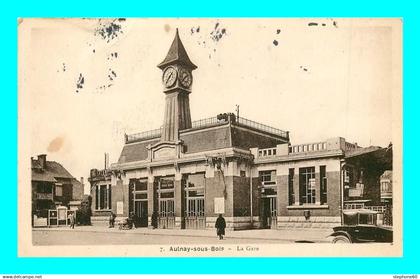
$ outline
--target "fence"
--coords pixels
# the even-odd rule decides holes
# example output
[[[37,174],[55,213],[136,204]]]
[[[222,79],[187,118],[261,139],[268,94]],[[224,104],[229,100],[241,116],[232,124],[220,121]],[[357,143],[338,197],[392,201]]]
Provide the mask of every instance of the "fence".
[[[69,217],[70,214],[74,214],[74,217],[76,221],[76,217],[77,211],[73,210],[70,210],[66,208],[58,208],[60,209],[56,209],[48,210],[48,221],[47,223],[48,227],[55,226],[67,226],[70,224]]]
[[[244,118],[240,117],[237,117],[237,122],[242,125],[260,130],[276,135],[278,135],[286,139],[289,139],[289,132],[285,131],[263,124]]]
[[[229,121],[233,123],[237,123],[240,125],[266,132],[283,137],[285,139],[289,140],[289,132],[285,131],[241,117],[237,117],[232,114],[222,114],[218,116],[202,119],[192,122],[191,128],[196,129],[215,126],[223,124],[229,123]],[[125,142],[128,143],[135,142],[140,140],[144,140],[156,138],[160,137],[162,134],[162,126],[158,129],[127,135],[125,135]]]

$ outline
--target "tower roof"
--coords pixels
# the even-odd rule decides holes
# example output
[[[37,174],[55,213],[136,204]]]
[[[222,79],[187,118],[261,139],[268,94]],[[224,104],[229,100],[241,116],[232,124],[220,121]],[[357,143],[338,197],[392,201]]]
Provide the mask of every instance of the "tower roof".
[[[192,69],[193,70],[197,68],[197,66],[191,62],[183,45],[180,39],[178,31],[177,27],[175,37],[170,48],[166,57],[157,67],[161,69],[163,69],[167,66],[172,64],[179,63],[184,65]]]

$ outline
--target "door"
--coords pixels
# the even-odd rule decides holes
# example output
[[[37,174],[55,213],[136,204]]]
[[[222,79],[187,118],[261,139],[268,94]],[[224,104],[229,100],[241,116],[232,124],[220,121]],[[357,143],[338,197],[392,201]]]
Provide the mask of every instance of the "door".
[[[270,220],[270,228],[273,229],[277,229],[277,197],[273,197],[269,198],[269,202]]]
[[[165,177],[159,178],[158,187],[158,228],[165,229],[171,229],[175,228],[175,191],[175,180],[173,176]]]
[[[174,202],[174,199],[160,199],[159,204],[159,213],[158,224],[158,228],[165,229],[173,229],[175,226]]]
[[[135,203],[135,207],[134,210],[136,218],[136,226],[141,227],[147,227],[148,225],[148,206],[147,201],[137,201],[136,199]]]
[[[277,229],[277,197],[267,197],[263,199],[264,214],[263,227],[273,229]]]
[[[186,229],[205,229],[206,224],[205,220],[204,203],[204,198],[187,198],[187,204],[186,202],[187,207],[186,212],[185,223]]]

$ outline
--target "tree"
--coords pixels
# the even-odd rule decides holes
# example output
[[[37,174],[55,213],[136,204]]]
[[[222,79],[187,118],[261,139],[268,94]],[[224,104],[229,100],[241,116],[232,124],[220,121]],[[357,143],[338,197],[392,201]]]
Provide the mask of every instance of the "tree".
[[[80,225],[91,225],[91,221],[92,211],[91,212],[92,197],[89,195],[84,195],[81,202],[81,205],[77,213],[77,220]]]

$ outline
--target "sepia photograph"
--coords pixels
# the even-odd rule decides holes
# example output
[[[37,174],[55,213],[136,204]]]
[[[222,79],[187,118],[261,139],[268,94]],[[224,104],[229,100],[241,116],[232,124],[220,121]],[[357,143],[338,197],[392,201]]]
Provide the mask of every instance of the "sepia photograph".
[[[321,256],[392,257],[402,256],[402,20],[392,18],[55,18],[19,18],[18,32],[18,256],[171,257],[280,257]]]

